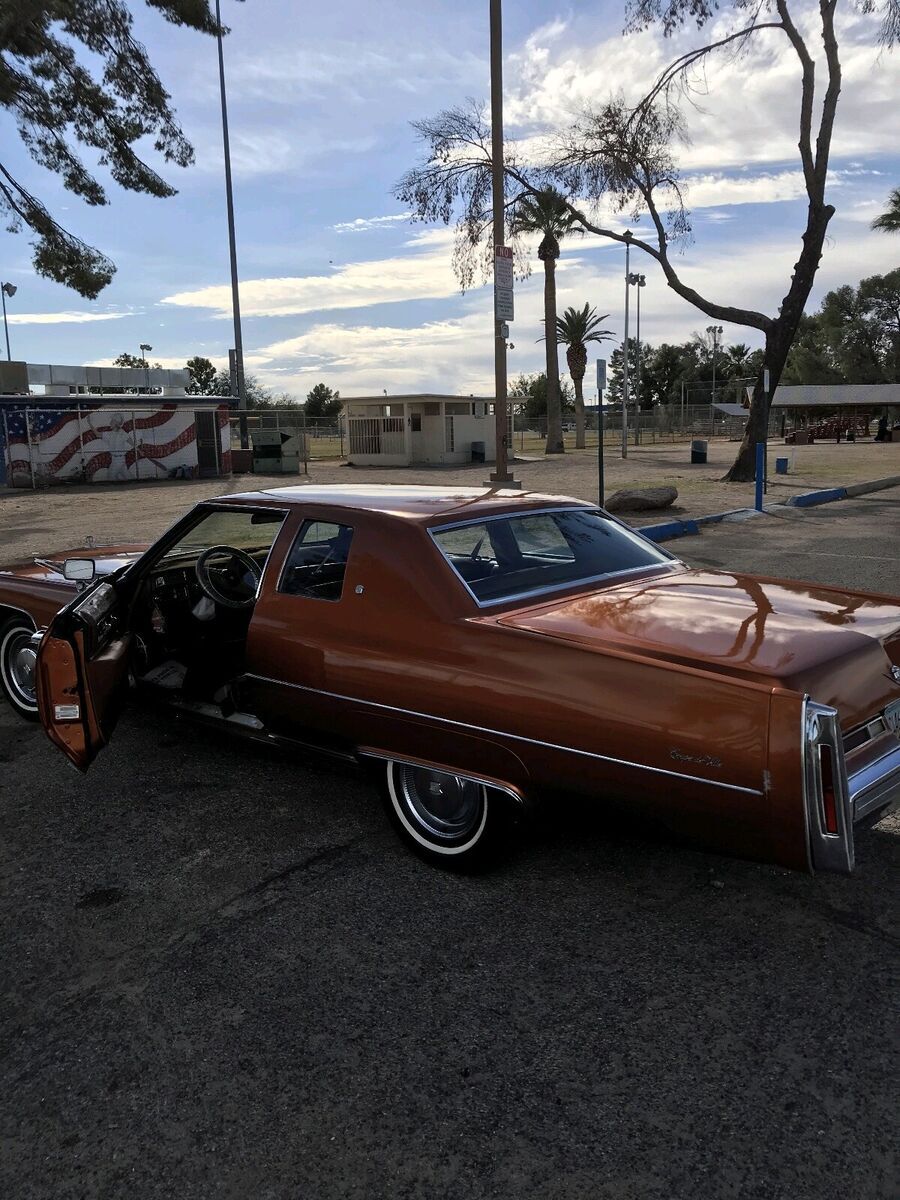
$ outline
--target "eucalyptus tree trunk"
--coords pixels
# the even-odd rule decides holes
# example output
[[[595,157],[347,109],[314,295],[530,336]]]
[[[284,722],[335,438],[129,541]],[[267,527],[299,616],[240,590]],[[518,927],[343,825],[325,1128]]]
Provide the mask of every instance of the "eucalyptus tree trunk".
[[[556,309],[555,258],[549,254],[544,259],[545,280],[544,285],[544,312],[547,386],[547,436],[545,454],[557,454],[564,453],[559,376]]]

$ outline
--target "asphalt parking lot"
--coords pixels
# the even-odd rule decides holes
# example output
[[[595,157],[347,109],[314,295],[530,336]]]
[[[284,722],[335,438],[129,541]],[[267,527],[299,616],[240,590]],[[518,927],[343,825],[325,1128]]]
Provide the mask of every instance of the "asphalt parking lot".
[[[475,878],[447,876],[418,863],[394,840],[370,783],[350,772],[254,750],[188,725],[130,713],[87,778],[72,772],[41,733],[0,710],[2,971],[0,1021],[0,1192],[10,1198],[228,1197],[267,1200],[394,1197],[610,1198],[616,1200],[896,1197],[896,877],[900,824],[894,816],[859,837],[854,877],[807,877],[655,840],[651,831],[608,829],[597,808],[556,804],[492,874]],[[689,561],[900,593],[900,490],[812,510],[717,527],[669,546]]]

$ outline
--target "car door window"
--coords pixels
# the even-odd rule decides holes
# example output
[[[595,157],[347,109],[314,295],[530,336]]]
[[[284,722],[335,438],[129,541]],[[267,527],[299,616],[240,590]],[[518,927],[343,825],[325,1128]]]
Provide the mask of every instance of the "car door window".
[[[352,528],[341,524],[307,519],[301,527],[288,555],[279,586],[279,591],[287,594],[337,602],[341,596],[353,532]]]

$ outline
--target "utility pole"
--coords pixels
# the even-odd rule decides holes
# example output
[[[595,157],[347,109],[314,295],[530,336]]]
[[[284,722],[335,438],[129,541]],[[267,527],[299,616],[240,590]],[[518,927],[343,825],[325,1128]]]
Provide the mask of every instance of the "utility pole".
[[[505,199],[503,121],[502,52],[502,21],[501,0],[490,0],[491,133],[492,175],[493,241],[496,262],[497,249],[505,246]],[[510,474],[508,468],[507,335],[508,326],[497,317],[495,296],[494,329],[495,402],[495,469],[488,481],[490,485],[513,487],[519,486]]]
[[[630,244],[633,236],[630,230],[626,230],[624,235],[626,248],[625,273],[625,307],[624,330],[623,365],[622,422],[622,436],[621,455],[623,459],[627,458],[628,403],[629,399],[629,370],[628,351],[629,329],[630,275]]]
[[[220,29],[217,39],[225,172],[226,196],[233,308],[234,331],[235,371],[240,422],[240,440],[242,449],[249,448],[246,393],[244,375],[242,337],[233,199],[232,177],[225,80],[223,44],[221,29],[220,0],[216,0],[216,21]]]

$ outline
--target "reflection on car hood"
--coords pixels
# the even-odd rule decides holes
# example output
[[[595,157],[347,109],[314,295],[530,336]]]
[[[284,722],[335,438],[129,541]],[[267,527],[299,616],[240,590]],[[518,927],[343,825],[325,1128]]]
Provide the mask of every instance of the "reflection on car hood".
[[[80,547],[39,556],[41,561],[14,564],[0,569],[0,576],[12,576],[39,581],[66,582],[62,576],[63,564],[67,558],[87,558],[95,561],[97,575],[106,575],[135,560],[149,548],[149,544],[127,544],[99,547]]]
[[[701,570],[686,570],[661,576],[631,580],[552,603],[519,610],[496,618],[497,623],[591,646],[616,648],[778,685],[809,694],[819,702],[835,704],[849,720],[866,717],[898,695],[897,684],[890,677],[890,663],[900,663],[900,599],[842,592],[826,586]]]

